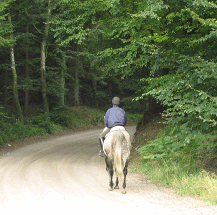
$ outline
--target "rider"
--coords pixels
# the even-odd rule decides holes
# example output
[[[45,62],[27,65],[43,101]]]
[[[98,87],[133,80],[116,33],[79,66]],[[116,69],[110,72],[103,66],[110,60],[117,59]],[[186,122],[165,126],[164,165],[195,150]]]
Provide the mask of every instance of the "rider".
[[[106,134],[110,131],[112,127],[117,126],[125,126],[127,122],[127,118],[126,114],[124,110],[118,106],[120,103],[120,98],[118,97],[114,97],[112,100],[113,107],[107,110],[106,114],[105,115],[104,120],[106,127],[103,131],[99,136],[100,144],[101,149],[99,153],[99,156],[103,157],[104,155],[103,149],[103,145],[105,138]]]

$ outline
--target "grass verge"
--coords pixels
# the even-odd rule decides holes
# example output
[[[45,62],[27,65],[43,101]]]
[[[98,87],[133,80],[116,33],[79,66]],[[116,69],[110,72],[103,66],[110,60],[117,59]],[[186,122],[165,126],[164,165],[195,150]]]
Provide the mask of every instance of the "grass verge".
[[[150,123],[146,125],[144,129],[137,132],[136,138],[136,142],[134,146],[135,152],[139,158],[133,160],[131,167],[133,171],[141,171],[153,181],[167,187],[173,188],[178,194],[183,195],[187,195],[196,198],[211,202],[213,204],[217,204],[217,176],[214,171],[208,171],[204,161],[208,155],[202,154],[198,154],[198,156],[195,156],[195,150],[193,153],[193,149],[189,150],[186,154],[185,148],[181,147],[180,146],[180,150],[174,151],[170,150],[165,156],[165,147],[167,150],[171,147],[170,142],[168,142],[163,139],[164,143],[164,146],[160,145],[159,140],[166,133],[163,131],[168,129],[167,127],[163,127],[155,121]],[[211,133],[208,140],[213,144],[213,139]],[[143,145],[148,146],[142,149]],[[205,139],[203,139],[204,143],[205,145]],[[139,156],[138,155],[138,151],[140,151]],[[140,149],[137,151],[138,147]]]
[[[183,195],[187,195],[196,198],[211,202],[213,204],[217,204],[217,178],[216,174],[208,172],[202,169],[197,169],[189,171],[189,169],[185,167],[180,163],[178,163],[172,160],[162,160],[164,159],[159,160],[145,161],[140,158],[140,160],[134,161],[132,165],[133,171],[141,171],[147,175],[151,180],[167,187],[173,188],[178,194]],[[189,158],[183,158],[184,160]]]

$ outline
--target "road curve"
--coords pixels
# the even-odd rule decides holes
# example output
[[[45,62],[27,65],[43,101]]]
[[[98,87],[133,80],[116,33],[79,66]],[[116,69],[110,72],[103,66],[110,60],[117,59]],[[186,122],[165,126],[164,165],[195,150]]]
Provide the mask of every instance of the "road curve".
[[[143,177],[135,173],[129,172],[127,179],[127,189],[128,193],[125,195],[121,194],[120,190],[108,191],[108,177],[105,168],[105,163],[103,158],[98,157],[99,146],[98,139],[98,135],[102,131],[98,129],[79,132],[69,135],[54,138],[23,147],[9,154],[4,155],[0,157],[0,215],[10,215],[19,213],[23,215],[36,214],[88,214],[92,213],[97,214],[126,214],[126,213],[154,215],[189,215],[211,215],[217,214],[217,208],[206,203],[189,198],[180,197],[163,188],[160,188],[149,182]],[[135,126],[127,128],[132,137],[135,131]]]

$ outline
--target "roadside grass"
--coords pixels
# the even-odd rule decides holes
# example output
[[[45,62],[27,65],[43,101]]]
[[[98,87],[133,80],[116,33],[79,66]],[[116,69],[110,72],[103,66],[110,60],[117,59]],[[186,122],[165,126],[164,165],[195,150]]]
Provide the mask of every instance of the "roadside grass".
[[[190,176],[185,174],[180,178],[180,180],[175,179],[171,182],[173,187],[181,194],[189,194],[189,195],[198,197],[204,200],[209,201],[213,204],[217,204],[217,177],[214,173],[210,173],[202,169],[200,172],[196,172],[195,174],[191,174]]]
[[[187,195],[196,198],[211,202],[213,204],[217,204],[217,178],[216,174],[208,172],[202,169],[197,168],[194,170],[191,169],[190,166],[187,168],[181,164],[176,162],[172,160],[159,160],[145,161],[140,158],[140,159],[136,161],[132,161],[131,167],[132,171],[138,171],[142,172],[153,182],[159,183],[161,185],[172,188],[180,195]],[[184,158],[183,156],[183,161],[190,158]]]
[[[195,153],[188,151],[188,153],[181,151],[175,156],[173,156],[171,151],[171,156],[158,156],[157,154],[153,155],[153,147],[146,148],[146,151],[140,150],[142,146],[147,145],[151,143],[158,138],[159,138],[159,134],[163,136],[163,132],[156,131],[154,136],[152,130],[152,140],[150,140],[150,128],[153,129],[153,122],[150,127],[149,123],[144,130],[140,130],[140,134],[137,134],[136,139],[139,143],[134,143],[134,158],[131,163],[131,171],[142,172],[153,182],[159,183],[161,185],[172,188],[180,195],[190,196],[196,198],[203,200],[208,201],[213,204],[217,204],[217,176],[214,171],[210,171],[206,169],[207,166],[202,162],[205,160],[200,157],[195,156]],[[148,150],[152,150],[151,154]]]

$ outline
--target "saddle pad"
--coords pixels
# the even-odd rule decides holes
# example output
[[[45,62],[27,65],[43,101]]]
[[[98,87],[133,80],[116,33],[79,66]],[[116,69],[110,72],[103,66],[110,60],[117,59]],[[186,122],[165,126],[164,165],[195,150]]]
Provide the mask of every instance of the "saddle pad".
[[[108,131],[110,132],[106,134],[105,137],[106,138],[111,131],[124,130],[125,130],[125,127],[123,126],[115,126],[113,127],[112,127],[110,131]],[[104,131],[108,128],[106,126],[103,131]]]
[[[111,128],[110,133],[112,131],[121,130],[125,130],[125,127],[123,126],[115,126]]]

